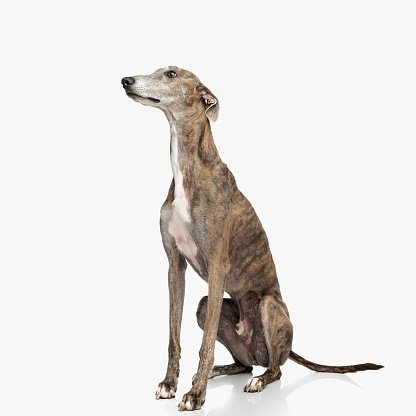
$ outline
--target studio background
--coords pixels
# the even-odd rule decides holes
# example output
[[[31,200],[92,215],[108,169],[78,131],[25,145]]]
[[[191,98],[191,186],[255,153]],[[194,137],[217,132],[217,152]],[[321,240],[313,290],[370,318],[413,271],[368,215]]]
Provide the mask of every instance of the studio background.
[[[154,394],[166,371],[168,338],[167,262],[159,231],[159,213],[172,177],[169,154],[169,125],[162,112],[139,105],[126,97],[119,81],[125,76],[148,74],[161,67],[175,65],[193,71],[220,100],[220,117],[212,127],[218,151],[259,215],[269,239],[282,290],[294,327],[294,351],[315,362],[338,365],[372,362],[386,366],[380,371],[338,376],[316,374],[289,361],[282,369],[283,377],[258,395],[241,393],[249,374],[210,380],[202,415],[392,415],[412,414],[415,337],[414,333],[415,219],[416,4],[411,1],[176,1],[43,1],[2,1],[0,16],[1,46],[0,111],[0,414],[5,415],[176,415],[176,405],[191,386],[191,376],[196,372],[202,333],[194,317],[199,299],[207,293],[207,286],[188,266],[182,337],[181,373],[176,399],[155,401]],[[217,343],[215,355],[217,365],[232,362],[228,352]]]

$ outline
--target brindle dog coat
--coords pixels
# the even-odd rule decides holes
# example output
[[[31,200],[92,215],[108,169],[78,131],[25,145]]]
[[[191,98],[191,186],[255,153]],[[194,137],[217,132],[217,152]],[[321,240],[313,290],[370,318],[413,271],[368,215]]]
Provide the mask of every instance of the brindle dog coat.
[[[188,263],[208,285],[208,295],[201,299],[197,312],[197,322],[204,331],[199,364],[191,389],[179,404],[179,410],[200,409],[204,402],[208,378],[224,374],[251,372],[253,364],[268,368],[263,375],[249,379],[243,391],[259,392],[268,384],[281,377],[281,367],[288,358],[315,371],[342,373],[382,368],[374,363],[349,366],[324,366],[307,361],[292,351],[293,330],[287,307],[283,301],[272,256],[264,229],[251,204],[239,190],[233,175],[220,158],[213,140],[210,123],[218,118],[219,106],[217,97],[191,72],[175,67],[167,67],[147,76],[124,77],[122,83],[127,95],[137,102],[161,109],[170,123],[171,143],[171,163],[174,176],[166,200],[161,209],[160,226],[164,246],[169,262],[170,327],[169,356],[166,377],[159,385],[156,395],[157,399],[175,397],[179,373],[180,335],[185,283],[185,271]],[[231,365],[213,367],[215,339],[221,342],[229,351],[234,361]],[[222,299],[225,290],[231,298]]]

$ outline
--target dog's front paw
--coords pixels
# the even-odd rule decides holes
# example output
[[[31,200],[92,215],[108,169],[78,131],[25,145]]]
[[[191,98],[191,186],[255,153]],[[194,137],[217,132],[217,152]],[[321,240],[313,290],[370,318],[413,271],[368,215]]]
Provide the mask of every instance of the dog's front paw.
[[[194,392],[190,391],[190,392],[184,395],[182,400],[179,404],[177,409],[181,411],[186,410],[192,411],[190,410],[196,410],[201,409],[201,408],[205,401],[205,394]]]
[[[168,399],[173,398],[175,397],[176,387],[173,383],[170,383],[166,381],[164,381],[160,383],[159,382],[158,389],[156,392],[156,399]]]
[[[244,389],[245,392],[259,392],[263,390],[264,385],[263,381],[256,377],[254,377],[249,379]]]

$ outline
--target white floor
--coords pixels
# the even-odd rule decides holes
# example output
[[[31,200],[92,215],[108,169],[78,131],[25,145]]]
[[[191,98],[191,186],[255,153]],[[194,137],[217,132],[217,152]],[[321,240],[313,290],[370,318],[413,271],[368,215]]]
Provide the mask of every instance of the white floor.
[[[156,385],[164,376],[165,355],[157,358],[160,348],[150,342],[137,350],[133,348],[138,346],[135,339],[129,347],[126,338],[120,342],[108,339],[92,341],[87,337],[85,344],[69,343],[65,345],[44,345],[44,351],[30,349],[28,345],[22,345],[6,356],[2,356],[2,366],[0,408],[2,415],[77,416],[151,415],[158,416],[179,414],[176,406],[191,386],[191,378],[197,363],[197,342],[194,346],[184,345],[183,361],[177,396],[170,400],[155,400]],[[404,359],[391,360],[386,354],[386,367],[381,370],[348,375],[317,374],[290,362],[284,364],[282,379],[269,385],[260,393],[245,394],[242,389],[250,375],[223,376],[209,380],[206,401],[202,409],[193,413],[198,416],[290,415],[352,415],[356,416],[413,415],[415,406],[413,402],[414,384],[413,375]],[[260,374],[262,368],[254,368],[254,374]],[[108,341],[107,346],[98,345]],[[219,348],[219,357],[223,355]]]
[[[414,406],[410,401],[412,390],[410,378],[406,380],[406,373],[401,374],[398,368],[385,368],[379,371],[348,375],[335,375],[311,372],[291,363],[284,365],[284,372],[282,380],[275,382],[268,386],[260,393],[249,394],[243,392],[243,388],[250,375],[244,374],[233,376],[224,376],[209,380],[205,406],[194,415],[229,416],[227,415],[293,415],[411,415],[414,410]],[[157,415],[177,414],[177,405],[186,391],[187,385],[180,389],[176,399],[153,401],[148,397],[142,397],[142,401],[148,414]],[[260,374],[261,368],[255,368],[254,374]]]

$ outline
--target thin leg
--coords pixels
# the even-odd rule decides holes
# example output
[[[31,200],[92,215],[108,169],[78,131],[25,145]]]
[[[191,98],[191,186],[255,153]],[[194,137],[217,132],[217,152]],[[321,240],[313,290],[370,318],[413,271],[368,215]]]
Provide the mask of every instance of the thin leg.
[[[291,350],[293,335],[293,328],[286,311],[285,303],[276,301],[272,296],[265,296],[260,303],[259,308],[261,315],[261,319],[269,357],[269,361],[267,370],[263,375],[249,379],[244,389],[247,392],[259,392],[268,384],[275,380],[280,379],[281,375],[280,367],[286,361]]]
[[[248,366],[253,365],[252,357],[247,346],[237,333],[235,327],[240,319],[238,305],[230,299],[227,298],[223,300],[216,339],[225,346],[232,356],[235,362]],[[200,328],[204,330],[208,301],[208,297],[204,296],[201,300],[198,306],[197,315],[197,321]]]
[[[247,366],[238,362],[228,365],[226,365],[214,366],[211,371],[209,375],[209,378],[218,377],[216,376],[225,375],[233,375],[243,373],[251,373],[253,369],[253,367],[251,366]]]
[[[225,346],[232,356],[235,362],[233,364],[220,366],[214,366],[211,370],[208,378],[212,378],[221,375],[232,375],[242,373],[248,373],[252,371],[252,359],[247,347],[235,331],[235,326],[239,321],[239,312],[237,304],[230,299],[227,298],[223,300],[217,335],[216,339]],[[197,312],[197,322],[201,329],[204,329],[207,307],[208,297],[204,296],[200,301]]]
[[[185,285],[185,278],[186,262],[182,255],[181,256],[177,250],[169,256],[169,270],[168,275],[170,306],[170,327],[169,346],[168,351],[169,357],[166,375],[164,380],[158,385],[158,389],[156,393],[156,399],[164,398],[174,398],[177,387],[177,382],[179,375],[179,362],[181,349],[180,344],[180,338],[182,315],[184,299]]]
[[[199,354],[200,358],[198,369],[193,385],[190,391],[184,395],[182,400],[178,406],[179,410],[196,410],[201,408],[205,400],[208,377],[213,365],[215,342],[218,330],[226,278],[229,270],[229,261],[221,254],[228,251],[222,250],[223,245],[218,245],[216,254],[220,253],[222,256],[214,257],[211,263],[208,267],[208,273],[209,277],[207,311],[205,320],[204,333],[202,343]]]

